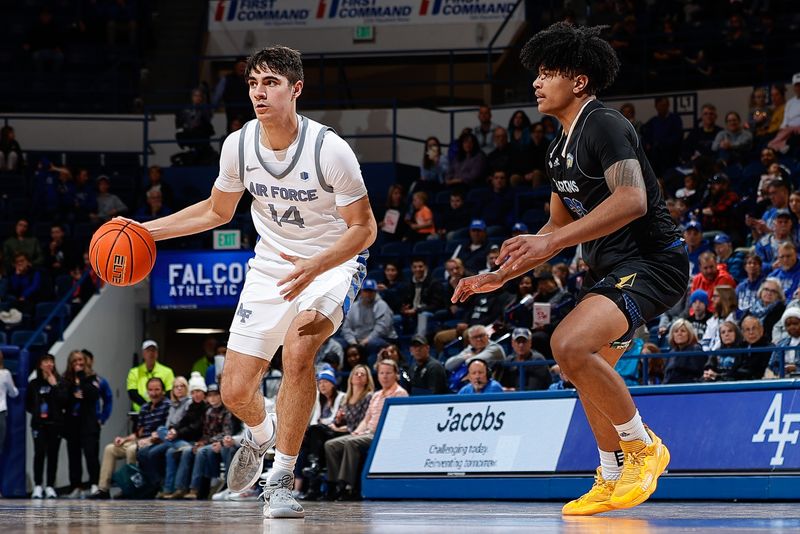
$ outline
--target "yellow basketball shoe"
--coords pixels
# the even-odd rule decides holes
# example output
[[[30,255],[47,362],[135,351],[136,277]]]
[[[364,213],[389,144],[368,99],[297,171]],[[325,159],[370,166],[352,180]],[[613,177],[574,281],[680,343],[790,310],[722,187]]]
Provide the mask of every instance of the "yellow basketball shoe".
[[[595,481],[591,489],[584,495],[576,499],[565,504],[562,509],[562,515],[584,516],[598,514],[616,508],[611,502],[611,497],[617,484],[617,480],[605,480],[602,476],[602,470],[599,466],[596,471]]]
[[[652,440],[651,444],[647,445],[641,440],[619,442],[624,454],[624,463],[621,477],[617,483],[610,501],[614,508],[621,509],[633,507],[640,504],[648,499],[656,489],[658,477],[664,472],[670,460],[669,451],[660,438],[653,433],[649,428],[645,427]]]

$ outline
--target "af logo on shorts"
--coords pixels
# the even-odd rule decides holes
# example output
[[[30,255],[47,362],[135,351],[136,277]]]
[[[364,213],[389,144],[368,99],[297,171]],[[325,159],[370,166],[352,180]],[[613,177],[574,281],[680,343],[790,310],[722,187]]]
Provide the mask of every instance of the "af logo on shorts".
[[[240,323],[244,324],[245,323],[247,319],[249,319],[252,313],[252,310],[246,309],[244,307],[243,303],[240,303],[240,306],[236,313],[237,316],[241,317]]]

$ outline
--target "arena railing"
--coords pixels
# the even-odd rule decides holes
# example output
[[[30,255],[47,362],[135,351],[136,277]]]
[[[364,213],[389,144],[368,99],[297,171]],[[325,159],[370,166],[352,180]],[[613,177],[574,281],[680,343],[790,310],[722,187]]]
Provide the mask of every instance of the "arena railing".
[[[74,290],[70,287],[58,301],[49,314],[42,322],[32,333],[30,337],[21,348],[21,350],[30,352],[32,346],[40,336],[42,336],[47,328],[55,318],[59,316],[60,312],[64,310]],[[82,284],[89,275],[89,270],[85,270],[77,283],[78,287]],[[59,332],[58,341],[63,340],[63,330]]]
[[[624,354],[620,359],[637,359],[642,361],[642,367],[640,373],[641,377],[645,379],[649,376],[649,367],[648,363],[650,359],[662,359],[667,360],[673,357],[703,357],[707,359],[711,355],[720,356],[759,353],[771,353],[776,352],[780,353],[779,378],[785,378],[785,352],[791,350],[798,350],[797,346],[781,346],[769,345],[771,346],[707,351],[666,352],[647,354]],[[517,368],[519,376],[519,391],[525,390],[526,376],[526,368],[545,366],[549,367],[558,363],[554,360],[534,360],[532,361],[503,361],[502,366],[510,368]],[[649,385],[645,383],[641,385]]]

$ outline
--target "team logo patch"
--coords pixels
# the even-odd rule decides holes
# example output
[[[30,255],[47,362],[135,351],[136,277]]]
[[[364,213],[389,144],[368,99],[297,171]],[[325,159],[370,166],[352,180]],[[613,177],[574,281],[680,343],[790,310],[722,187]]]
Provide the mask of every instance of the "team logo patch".
[[[622,289],[626,287],[633,287],[634,282],[636,277],[636,273],[621,277],[619,281],[615,286],[618,289]]]
[[[308,181],[309,177],[309,174],[306,172],[301,172],[300,175],[301,180],[306,181]]]
[[[243,303],[240,303],[240,307],[235,314],[241,318],[240,323],[244,324],[245,323],[247,319],[249,319],[252,313],[252,310],[246,309],[244,308]]]
[[[572,167],[574,160],[574,159],[572,154],[567,154],[566,159],[566,166],[568,169]]]

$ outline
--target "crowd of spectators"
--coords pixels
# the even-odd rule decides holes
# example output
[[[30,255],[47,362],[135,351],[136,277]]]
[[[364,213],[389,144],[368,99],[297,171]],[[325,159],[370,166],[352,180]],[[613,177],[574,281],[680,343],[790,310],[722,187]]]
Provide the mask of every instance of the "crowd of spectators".
[[[800,22],[791,2],[702,2],[698,1],[642,3],[629,0],[600,0],[582,5],[566,4],[562,12],[556,15],[574,23],[607,26],[604,35],[619,56],[626,74],[618,79],[614,90],[621,93],[647,92],[737,84],[745,77],[757,80],[777,79],[786,74],[796,45],[791,36]],[[529,15],[534,18],[551,16],[547,10],[538,10]]]

